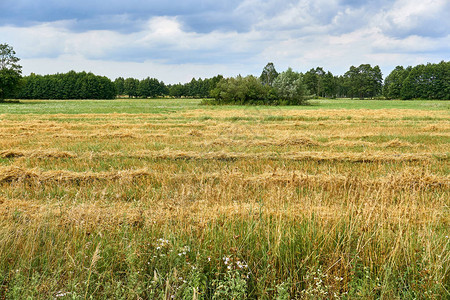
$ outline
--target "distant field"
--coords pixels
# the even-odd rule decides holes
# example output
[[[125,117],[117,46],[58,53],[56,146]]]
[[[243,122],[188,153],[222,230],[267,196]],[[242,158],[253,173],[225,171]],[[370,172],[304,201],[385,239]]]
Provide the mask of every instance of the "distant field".
[[[135,114],[138,113],[164,113],[177,112],[181,110],[194,110],[203,109],[205,106],[199,106],[201,100],[197,99],[119,99],[115,100],[22,100],[17,103],[0,103],[0,114],[6,113],[11,114],[60,114],[123,113]],[[443,110],[450,110],[450,101],[411,101],[389,100],[326,99],[322,100],[310,100],[308,106],[274,106],[270,107],[264,106],[209,106],[207,110],[245,110],[258,111],[273,110],[277,111],[294,110],[343,109],[394,109]]]
[[[450,163],[450,102],[440,101],[314,100],[306,107],[200,106],[200,99],[161,100],[27,101],[0,104],[0,299],[80,299],[91,298],[170,299],[257,299],[327,298],[442,299],[450,297]]]

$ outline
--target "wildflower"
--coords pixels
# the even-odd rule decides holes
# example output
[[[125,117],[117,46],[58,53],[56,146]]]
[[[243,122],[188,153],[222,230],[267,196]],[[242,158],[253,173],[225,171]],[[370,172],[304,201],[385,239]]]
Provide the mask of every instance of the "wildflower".
[[[62,292],[60,291],[54,296],[58,298],[59,297],[63,297],[72,293],[68,292]]]

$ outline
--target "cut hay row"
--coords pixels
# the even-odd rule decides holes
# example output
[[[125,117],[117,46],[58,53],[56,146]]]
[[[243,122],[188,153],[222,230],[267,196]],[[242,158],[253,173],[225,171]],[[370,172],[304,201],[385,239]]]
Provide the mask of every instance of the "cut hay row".
[[[424,147],[424,144],[415,143],[415,144],[400,140],[396,138],[387,142],[379,143],[356,140],[345,140],[341,139],[328,142],[323,142],[317,141],[309,137],[294,137],[290,138],[286,138],[278,140],[234,140],[225,138],[221,138],[211,141],[204,141],[196,143],[202,146],[233,146],[237,145],[242,146],[295,146],[299,145],[304,146],[322,146],[326,147],[331,146],[356,147],[378,147],[389,148],[406,147],[415,148]]]
[[[1,150],[0,153],[0,158],[13,158],[17,157],[36,158],[76,158],[77,156],[75,153],[63,151],[55,150]]]
[[[386,176],[372,179],[368,178],[362,178],[353,175],[331,174],[325,174],[313,175],[300,172],[293,172],[279,171],[259,174],[250,176],[240,172],[229,172],[194,174],[168,174],[156,172],[150,169],[128,170],[101,172],[76,172],[64,170],[44,171],[37,169],[32,169],[17,167],[2,167],[0,170],[0,183],[4,182],[23,181],[31,181],[43,183],[50,182],[76,182],[109,181],[121,181],[128,182],[135,179],[145,177],[154,179],[161,182],[179,181],[200,182],[207,180],[218,180],[222,182],[230,182],[255,183],[260,185],[281,184],[290,184],[314,187],[339,187],[346,188],[350,186],[386,188],[391,189],[401,189],[412,188],[416,189],[435,188],[450,188],[450,175],[445,176],[441,176],[415,169],[409,169],[399,173],[389,174]]]
[[[117,230],[121,225],[142,226],[149,226],[156,223],[160,225],[177,222],[194,225],[198,228],[204,228],[208,222],[215,221],[221,216],[225,215],[234,219],[256,217],[261,214],[278,218],[285,218],[293,220],[303,217],[312,217],[326,221],[337,221],[351,217],[367,224],[376,223],[378,227],[387,224],[421,224],[429,222],[450,224],[450,220],[438,207],[426,207],[414,205],[407,206],[375,202],[367,202],[362,205],[344,209],[339,205],[315,205],[296,203],[277,208],[272,205],[261,206],[256,203],[236,203],[224,204],[200,202],[188,204],[184,203],[180,206],[166,205],[157,205],[150,208],[136,207],[131,203],[115,202],[106,204],[94,203],[84,203],[68,206],[57,203],[52,204],[20,199],[5,199],[0,197],[0,223],[14,221],[20,213],[20,221],[25,223],[38,222],[48,219],[61,225],[74,225],[94,229],[99,226],[109,230]]]
[[[422,110],[400,109],[331,109],[309,110],[290,108],[287,110],[275,110],[271,108],[265,109],[251,109],[247,110],[222,108],[219,110],[197,109],[186,111],[176,111],[171,114],[155,112],[151,113],[103,113],[81,114],[65,114],[27,115],[28,120],[38,122],[55,122],[60,121],[67,122],[67,120],[78,119],[76,120],[84,119],[91,121],[128,120],[145,121],[146,119],[159,118],[169,119],[174,117],[193,118],[202,118],[206,117],[211,118],[225,119],[231,117],[287,117],[307,117],[313,119],[320,117],[326,117],[339,119],[348,117],[366,119],[382,119],[403,120],[403,118],[408,117],[415,119],[420,117],[423,118],[448,118],[448,112],[445,110]],[[22,119],[24,115],[0,114],[0,121],[5,122]]]
[[[383,135],[392,136],[396,136],[393,141],[399,137],[423,136],[447,138],[450,142],[450,131],[440,130],[442,129],[428,130],[424,129],[411,131],[411,128],[405,127],[399,128],[393,132],[392,128],[389,132],[382,128],[360,128],[356,131],[354,127],[346,128],[337,128],[333,126],[328,129],[321,129],[317,126],[313,128],[303,129],[300,131],[293,126],[284,129],[277,126],[271,128],[267,128],[263,126],[257,127],[231,126],[223,127],[209,126],[204,128],[186,130],[174,127],[161,127],[148,132],[149,128],[136,128],[105,130],[98,129],[98,127],[88,128],[76,128],[69,130],[14,130],[0,130],[0,139],[9,139],[22,137],[27,138],[31,136],[46,139],[95,139],[126,138],[138,140],[160,138],[190,138],[201,137],[205,139],[204,144],[217,144],[224,143],[227,139],[231,140],[238,135],[244,135],[251,143],[255,143],[279,145],[291,138],[292,139],[301,139],[310,138],[314,144],[320,143],[314,140],[323,138],[336,139],[354,140],[362,145],[371,145],[360,139],[375,137],[379,137]],[[268,141],[262,141],[254,140],[255,137],[272,138]],[[303,135],[299,137],[299,131]]]
[[[26,157],[35,158],[83,158],[87,159],[100,158],[133,158],[137,159],[198,160],[223,160],[227,161],[244,159],[251,160],[281,160],[304,161],[336,161],[359,162],[403,162],[441,160],[448,160],[448,155],[445,153],[396,153],[374,152],[315,152],[311,151],[301,152],[293,152],[277,153],[273,152],[253,153],[229,152],[222,151],[218,152],[200,152],[165,149],[160,151],[137,151],[128,153],[120,152],[86,152],[78,154],[72,152],[53,150],[6,150],[0,151],[0,158]]]
[[[379,145],[389,147],[391,142],[401,146],[422,146],[424,145],[408,143],[395,138],[390,141],[378,144],[374,142],[362,141],[360,139],[379,136],[381,133],[366,133],[362,134],[348,133],[324,135],[331,139],[339,139],[331,142],[321,142],[314,140],[325,137],[323,134],[308,134],[308,136],[297,136],[293,130],[292,135],[281,138],[273,138],[269,140],[237,140],[223,137],[223,133],[215,131],[205,131],[191,130],[185,133],[175,133],[171,134],[160,132],[148,133],[144,133],[128,130],[126,131],[98,132],[92,132],[80,133],[80,131],[51,133],[50,134],[42,132],[0,133],[0,138],[7,139],[22,137],[39,136],[46,139],[53,139],[57,138],[66,139],[74,139],[79,140],[97,138],[127,138],[141,140],[145,139],[164,138],[186,138],[199,137],[208,138],[208,140],[196,143],[202,145],[234,145],[247,143],[251,145],[258,145],[262,146],[267,145],[282,146],[287,144],[294,145],[302,144],[311,145],[320,145],[329,146],[335,145],[344,146],[348,145],[365,146],[370,146]],[[440,132],[428,134],[430,136],[450,138],[450,134]],[[276,132],[269,134],[275,137],[280,137]],[[227,136],[233,137],[235,135],[230,132]],[[406,137],[411,135],[400,135]],[[243,131],[242,134],[247,133]]]
[[[177,128],[207,128],[211,129],[218,128],[229,128],[237,126],[242,127],[262,127],[266,129],[272,128],[289,129],[294,129],[297,127],[304,127],[308,128],[315,127],[323,127],[327,128],[330,126],[344,128],[358,126],[370,128],[378,127],[383,128],[387,123],[391,128],[397,128],[410,127],[411,123],[405,122],[386,120],[374,123],[369,121],[363,120],[342,121],[330,120],[317,122],[295,121],[281,121],[265,123],[256,123],[244,124],[240,122],[224,122],[219,120],[215,121],[210,120],[202,122],[185,120],[182,124],[179,120],[175,119],[170,122],[164,122],[158,121],[133,123],[110,121],[101,122],[97,124],[93,122],[53,123],[54,122],[33,124],[32,122],[0,122],[0,133],[32,131],[33,132],[57,132],[71,130],[90,130],[139,129],[154,129]],[[415,124],[416,129],[428,132],[438,130],[447,133],[450,129],[450,121],[435,121],[420,125]],[[283,125],[283,128],[278,127]]]

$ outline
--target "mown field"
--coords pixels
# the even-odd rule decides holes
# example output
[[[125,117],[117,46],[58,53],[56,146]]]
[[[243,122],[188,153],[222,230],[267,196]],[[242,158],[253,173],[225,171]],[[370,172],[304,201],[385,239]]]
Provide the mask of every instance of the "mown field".
[[[0,104],[0,299],[276,299],[445,299],[450,297],[450,164],[450,103],[443,101],[403,101],[319,100],[306,107],[270,107],[200,106],[200,100],[28,101]]]

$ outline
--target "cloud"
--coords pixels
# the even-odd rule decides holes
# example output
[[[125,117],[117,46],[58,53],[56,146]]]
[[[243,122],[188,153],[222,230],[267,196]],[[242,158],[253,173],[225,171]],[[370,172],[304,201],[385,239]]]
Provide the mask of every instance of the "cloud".
[[[441,37],[449,34],[450,22],[449,16],[450,10],[450,2],[447,0],[400,0],[395,2],[391,9],[387,11],[382,11],[375,19],[384,33],[390,36],[400,38],[413,35],[429,37]]]
[[[171,1],[147,0],[130,0],[126,1],[116,0],[80,0],[76,1],[66,0],[1,0],[0,5],[0,25],[27,26],[37,22],[52,22],[64,20],[77,20],[72,25],[73,31],[89,30],[114,30],[128,32],[138,29],[140,23],[150,18],[159,16],[180,17],[187,21],[192,20],[201,15],[205,15],[213,12],[217,15],[225,16],[229,14],[240,1],[234,0],[225,1],[205,0]],[[211,18],[206,22],[210,25],[215,24]],[[224,23],[219,21],[217,25]],[[218,29],[213,26],[213,30]],[[190,26],[194,28],[199,26]]]
[[[399,64],[407,65],[421,58],[422,62],[448,60],[450,51],[450,22],[445,14],[450,10],[450,2],[446,0],[372,0],[366,1],[344,0],[234,0],[228,1],[198,0],[165,2],[152,0],[109,1],[87,0],[74,1],[60,0],[2,0],[0,4],[0,35],[3,42],[10,43],[23,60],[24,72],[49,73],[58,68],[58,72],[71,70],[69,62],[112,77],[119,75],[119,70],[130,76],[134,72],[138,78],[146,68],[149,76],[165,78],[170,70],[175,70],[172,80],[164,79],[168,82],[176,82],[184,78],[203,77],[220,73],[226,75],[234,72],[258,75],[268,61],[273,61],[279,71],[291,66],[300,72],[320,65],[336,74],[343,74],[350,66],[365,63],[377,64],[389,70]],[[192,70],[200,73],[192,75]]]

